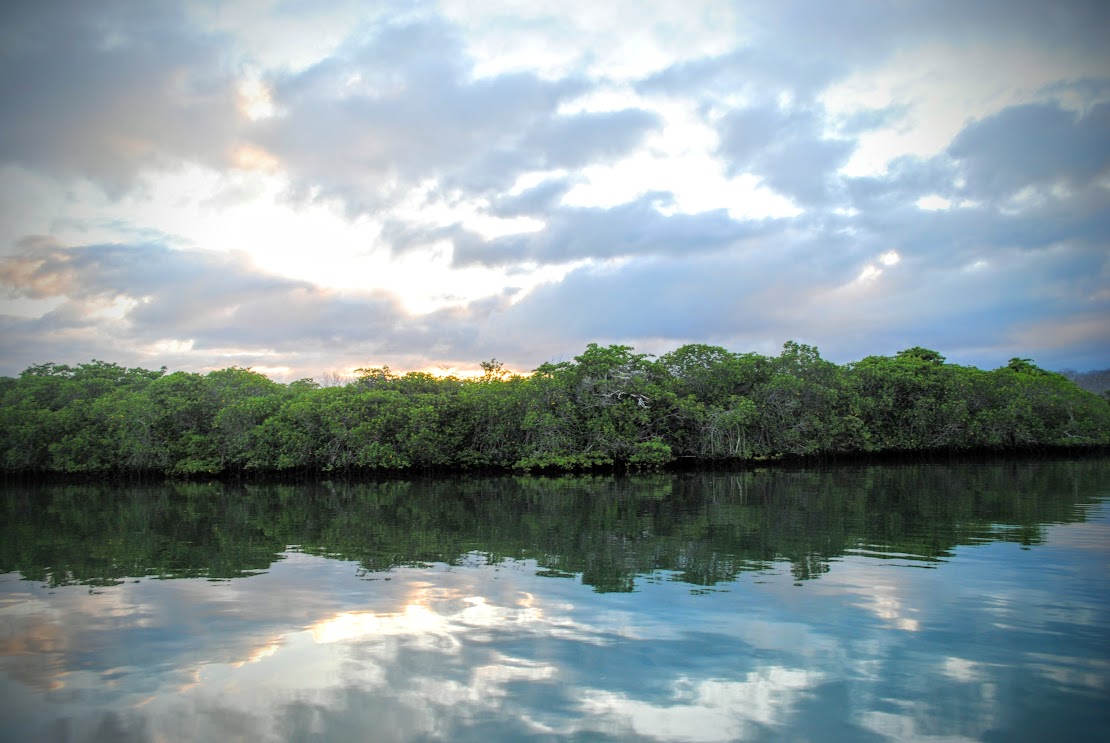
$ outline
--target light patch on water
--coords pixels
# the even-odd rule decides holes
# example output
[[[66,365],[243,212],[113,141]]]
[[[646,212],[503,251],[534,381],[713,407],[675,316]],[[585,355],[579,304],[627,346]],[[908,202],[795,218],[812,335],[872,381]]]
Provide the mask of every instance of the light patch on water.
[[[583,712],[593,717],[612,718],[639,735],[670,740],[709,743],[741,739],[751,732],[752,723],[768,726],[782,723],[804,690],[816,686],[824,678],[822,673],[776,666],[770,666],[748,673],[743,681],[677,679],[673,684],[671,698],[664,703],[655,703],[632,698],[625,694],[596,689],[585,689],[581,691]],[[588,729],[597,729],[594,722]]]

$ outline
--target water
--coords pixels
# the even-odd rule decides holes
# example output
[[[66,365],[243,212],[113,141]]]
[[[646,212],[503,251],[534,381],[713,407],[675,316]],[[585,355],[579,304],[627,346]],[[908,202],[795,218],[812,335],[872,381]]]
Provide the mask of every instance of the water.
[[[6,486],[0,491],[0,739],[17,741],[804,740],[825,741],[1110,740],[1110,460],[1025,463],[893,466],[675,476],[465,479],[370,485],[244,486],[184,484],[140,487]]]

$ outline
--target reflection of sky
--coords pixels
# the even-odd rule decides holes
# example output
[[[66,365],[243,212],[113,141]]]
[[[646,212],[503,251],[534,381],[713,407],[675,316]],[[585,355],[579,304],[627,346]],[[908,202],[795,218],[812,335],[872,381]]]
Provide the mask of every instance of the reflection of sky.
[[[0,577],[0,737],[15,740],[386,740],[655,739],[701,741],[804,739],[831,740],[1100,740],[1110,729],[1104,701],[1110,685],[1110,644],[1107,639],[1110,516],[1099,506],[1084,524],[1050,526],[1045,544],[1028,549],[1009,542],[963,547],[931,569],[851,554],[832,564],[831,572],[798,587],[785,564],[706,594],[660,573],[630,594],[598,594],[576,580],[537,576],[533,562],[486,565],[478,557],[463,564],[362,575],[353,564],[293,552],[262,575],[227,582],[143,580],[103,589],[72,587],[49,590],[11,575]]]

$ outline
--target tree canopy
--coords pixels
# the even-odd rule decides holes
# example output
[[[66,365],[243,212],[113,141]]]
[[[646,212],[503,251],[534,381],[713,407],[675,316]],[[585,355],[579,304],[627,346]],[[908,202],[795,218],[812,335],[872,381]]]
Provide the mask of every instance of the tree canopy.
[[[790,341],[775,358],[701,344],[687,345],[656,358],[627,346],[591,344],[571,361],[541,364],[529,377],[509,373],[495,358],[481,364],[483,375],[472,380],[413,372],[398,375],[385,366],[359,369],[356,379],[325,387],[308,378],[282,385],[251,369],[232,367],[204,374],[133,369],[98,360],[72,367],[50,363],[31,366],[18,377],[0,379],[0,469],[10,473],[80,473],[97,476],[142,472],[174,476],[496,469],[524,471],[662,467],[675,462],[749,462],[794,457],[883,452],[1009,450],[1104,446],[1110,442],[1110,402],[1058,374],[1043,370],[1028,359],[1014,358],[1004,367],[990,371],[948,363],[938,351],[917,347],[840,366],[822,358],[817,348]]]

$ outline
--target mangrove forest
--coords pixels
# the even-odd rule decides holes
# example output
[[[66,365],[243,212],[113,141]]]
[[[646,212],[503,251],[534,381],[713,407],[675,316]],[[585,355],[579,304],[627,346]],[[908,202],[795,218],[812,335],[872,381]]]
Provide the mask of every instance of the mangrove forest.
[[[628,346],[591,344],[571,361],[546,362],[527,375],[511,374],[496,359],[481,363],[483,376],[465,379],[419,372],[396,374],[387,367],[363,368],[354,379],[327,387],[307,378],[284,385],[248,368],[232,367],[204,374],[130,368],[99,360],[74,366],[46,363],[0,381],[0,468],[9,475],[68,474],[102,477],[148,474],[174,477],[264,475],[360,475],[396,471],[564,471],[602,468],[650,469],[682,464],[749,462],[843,455],[1099,448],[1110,444],[1110,401],[1019,357],[993,371],[950,363],[937,351],[918,347],[842,365],[825,360],[813,346],[788,341],[776,357],[694,343],[654,358]]]

